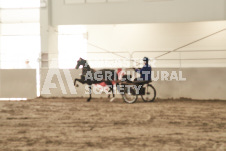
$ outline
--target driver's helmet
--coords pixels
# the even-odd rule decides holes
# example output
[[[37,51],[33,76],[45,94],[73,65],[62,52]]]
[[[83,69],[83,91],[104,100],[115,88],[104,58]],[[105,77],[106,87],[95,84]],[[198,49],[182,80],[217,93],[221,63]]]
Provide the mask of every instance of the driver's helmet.
[[[148,62],[149,60],[149,58],[148,57],[144,57],[143,60],[144,61]]]

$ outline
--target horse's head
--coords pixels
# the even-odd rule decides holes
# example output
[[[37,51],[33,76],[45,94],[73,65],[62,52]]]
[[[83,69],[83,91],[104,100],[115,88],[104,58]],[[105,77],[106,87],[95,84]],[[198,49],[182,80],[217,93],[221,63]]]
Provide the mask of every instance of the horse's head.
[[[80,65],[81,66],[86,67],[87,65],[87,61],[82,58],[78,58],[80,59],[77,61],[77,64],[75,68],[78,69]]]

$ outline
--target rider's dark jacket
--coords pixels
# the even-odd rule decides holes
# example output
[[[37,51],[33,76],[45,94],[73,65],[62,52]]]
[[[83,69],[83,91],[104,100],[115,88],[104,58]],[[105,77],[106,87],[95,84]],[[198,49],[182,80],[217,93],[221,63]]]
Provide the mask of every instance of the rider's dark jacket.
[[[151,73],[152,69],[150,65],[146,64],[140,69],[136,69],[136,73],[137,72],[141,74],[140,78],[137,79],[140,81],[151,81]]]

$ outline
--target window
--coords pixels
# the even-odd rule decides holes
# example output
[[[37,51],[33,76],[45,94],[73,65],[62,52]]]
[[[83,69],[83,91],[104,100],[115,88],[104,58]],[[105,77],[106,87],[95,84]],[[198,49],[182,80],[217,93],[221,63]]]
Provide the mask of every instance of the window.
[[[86,59],[87,45],[87,41],[86,36],[87,32],[86,30],[86,26],[76,25],[66,25],[64,26],[59,26],[58,29],[59,33],[58,40],[58,44],[59,58],[58,56],[59,62],[59,68],[75,68],[76,62],[80,57]]]
[[[40,0],[0,0],[0,8],[31,8],[40,7]]]
[[[38,58],[41,50],[40,45],[40,31],[39,14],[40,0],[0,0],[0,9],[1,7],[0,16],[0,23],[1,21],[0,28],[0,68],[7,69],[30,68],[38,68]]]

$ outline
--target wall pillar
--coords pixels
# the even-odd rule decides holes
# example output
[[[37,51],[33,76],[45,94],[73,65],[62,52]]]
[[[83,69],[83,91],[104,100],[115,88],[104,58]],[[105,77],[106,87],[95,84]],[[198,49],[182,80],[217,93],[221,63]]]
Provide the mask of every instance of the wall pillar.
[[[40,67],[43,68],[58,68],[58,27],[56,26],[52,26],[51,23],[51,1],[45,1],[46,5],[40,9],[40,26],[41,44],[41,54]]]

